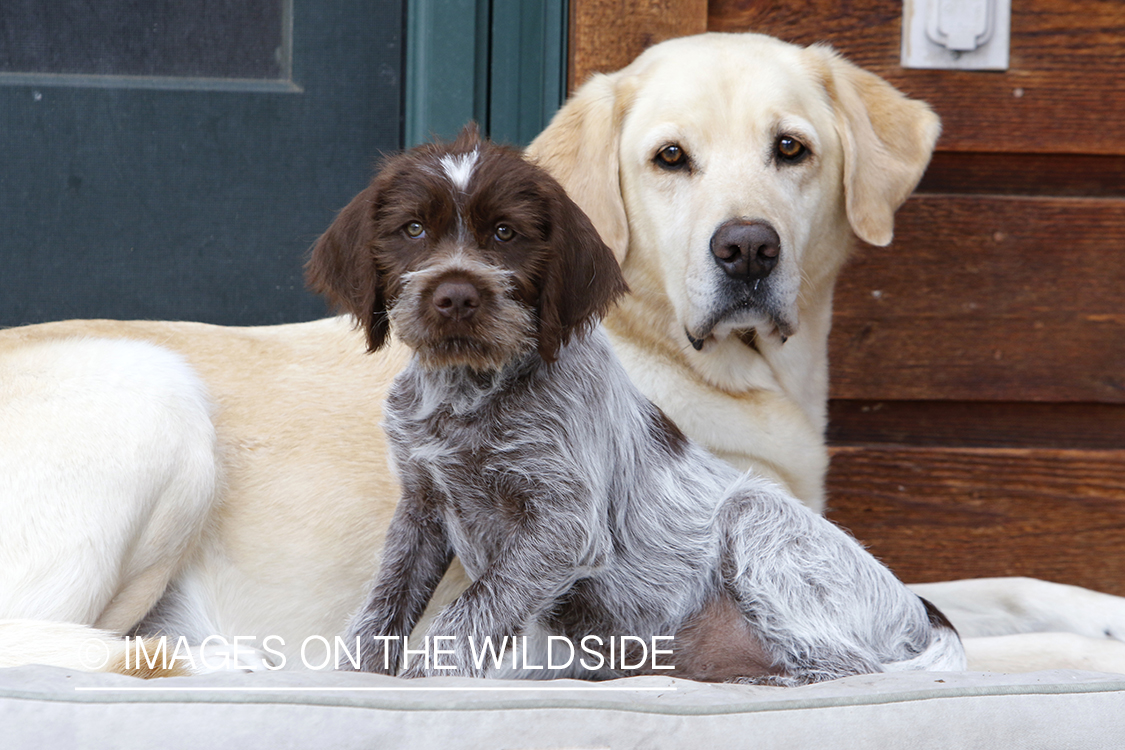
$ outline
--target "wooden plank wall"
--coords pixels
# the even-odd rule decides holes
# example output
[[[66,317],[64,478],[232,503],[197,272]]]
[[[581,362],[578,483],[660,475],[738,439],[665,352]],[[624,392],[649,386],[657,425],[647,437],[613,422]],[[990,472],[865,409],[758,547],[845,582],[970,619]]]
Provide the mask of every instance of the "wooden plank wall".
[[[612,72],[625,66],[647,47],[670,38],[706,32],[708,19],[706,0],[571,0],[570,52],[569,80],[572,91],[594,72]]]
[[[829,477],[833,515],[908,580],[1023,574],[1125,593],[1125,229],[1125,5],[1095,0],[1030,0],[1013,4],[1011,69],[1004,73],[905,70],[899,67],[901,3],[895,0],[757,2],[753,0],[716,0],[709,5],[710,30],[767,32],[797,43],[828,41],[855,61],[936,107],[945,127],[936,158],[917,194],[900,213],[892,247],[863,249],[839,284],[831,349],[833,466]]]
[[[572,83],[597,70],[616,70],[652,42],[701,30],[765,32],[802,45],[824,40],[913,96],[929,101],[943,118],[944,132],[933,163],[917,193],[899,213],[894,244],[887,248],[863,248],[845,272],[838,289],[831,349],[832,372],[830,501],[833,519],[847,527],[909,582],[989,575],[1031,575],[1125,595],[1125,3],[1109,0],[1023,0],[1013,3],[1011,65],[1008,72],[918,71],[899,68],[901,0],[736,0],[637,2],[573,0]]]

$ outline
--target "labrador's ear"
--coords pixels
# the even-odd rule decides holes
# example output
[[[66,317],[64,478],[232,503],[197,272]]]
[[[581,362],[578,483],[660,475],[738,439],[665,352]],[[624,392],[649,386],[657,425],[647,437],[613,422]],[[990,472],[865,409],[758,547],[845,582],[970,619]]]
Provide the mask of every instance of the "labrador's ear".
[[[611,75],[596,74],[573,95],[554,117],[549,125],[528,147],[526,154],[531,161],[546,169],[564,188],[587,215],[619,262],[623,262],[628,247],[629,231],[620,184],[619,144],[622,119],[632,102],[632,89],[622,71]]]
[[[926,103],[908,98],[883,79],[852,64],[825,46],[815,45],[808,50],[820,59],[827,69],[825,84],[834,106],[844,159],[844,183],[847,216],[852,229],[859,238],[873,245],[884,246],[891,242],[893,235],[893,215],[916,186],[929,162],[941,128],[939,118]]]
[[[337,216],[335,220],[314,246],[305,268],[306,282],[313,291],[326,297],[333,306],[354,316],[358,324],[365,329],[369,351],[375,351],[385,343],[389,328],[380,276],[376,268],[374,242],[374,214],[377,196],[377,187],[374,183],[358,194]]]
[[[539,329],[538,350],[543,361],[552,362],[557,358],[558,350],[574,335],[582,335],[597,322],[617,299],[629,290],[612,251],[602,240],[591,221],[558,184],[554,182],[551,198],[551,223],[549,241],[549,258],[543,271],[538,306]]]

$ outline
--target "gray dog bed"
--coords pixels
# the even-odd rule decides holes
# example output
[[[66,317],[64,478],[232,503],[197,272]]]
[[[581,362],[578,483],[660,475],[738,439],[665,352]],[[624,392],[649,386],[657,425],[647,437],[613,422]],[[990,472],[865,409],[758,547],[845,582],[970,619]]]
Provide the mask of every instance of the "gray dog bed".
[[[0,745],[4,748],[119,748],[189,747],[275,750],[288,747],[361,748],[665,748],[754,747],[864,750],[868,748],[982,748],[1125,748],[1125,676],[1063,670],[1013,675],[971,673],[905,673],[861,676],[798,688],[703,684],[664,677],[642,677],[596,684],[572,681],[532,682],[438,678],[410,681],[369,674],[304,672],[232,674],[144,681],[112,674],[91,674],[46,667],[0,669]]]

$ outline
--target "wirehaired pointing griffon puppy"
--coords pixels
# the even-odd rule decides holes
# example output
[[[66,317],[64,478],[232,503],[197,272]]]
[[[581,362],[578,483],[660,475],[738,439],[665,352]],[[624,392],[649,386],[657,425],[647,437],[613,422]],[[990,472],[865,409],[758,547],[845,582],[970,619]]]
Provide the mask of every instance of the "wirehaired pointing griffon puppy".
[[[393,383],[384,419],[403,488],[373,591],[349,628],[347,643],[360,642],[361,670],[400,672],[404,637],[410,633],[455,554],[474,583],[433,621],[428,635],[445,637],[442,662],[418,659],[405,675],[505,673],[473,652],[484,643],[524,635],[523,663],[543,666],[549,636],[562,636],[574,644],[674,636],[659,664],[678,677],[799,684],[861,673],[914,669],[959,670],[966,665],[960,641],[943,616],[909,591],[853,539],[768,480],[737,471],[691,442],[631,384],[596,322],[626,288],[612,253],[556,181],[514,151],[486,142],[469,128],[452,144],[426,145],[389,159],[371,184],[345,209],[315,247],[307,272],[314,287],[362,321],[372,351],[384,344],[390,327],[415,352],[411,364]],[[600,679],[650,671],[650,663],[631,671],[612,661],[574,660],[563,670],[531,675]]]

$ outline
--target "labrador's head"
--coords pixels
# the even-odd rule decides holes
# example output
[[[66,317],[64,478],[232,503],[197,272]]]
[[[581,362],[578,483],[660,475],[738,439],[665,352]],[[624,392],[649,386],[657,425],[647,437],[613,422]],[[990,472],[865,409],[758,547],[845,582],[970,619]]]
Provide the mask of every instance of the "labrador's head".
[[[929,160],[940,129],[938,117],[923,103],[906,98],[882,79],[851,64],[823,45],[803,48],[757,34],[707,34],[659,43],[616,74],[595,76],[578,91],[529,149],[531,156],[553,173],[586,211],[617,256],[635,293],[648,296],[649,317],[665,335],[700,350],[736,337],[753,345],[755,335],[779,343],[800,334],[805,298],[813,293],[830,299],[831,285],[856,237],[879,246],[891,242],[894,213],[915,186]]]

